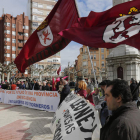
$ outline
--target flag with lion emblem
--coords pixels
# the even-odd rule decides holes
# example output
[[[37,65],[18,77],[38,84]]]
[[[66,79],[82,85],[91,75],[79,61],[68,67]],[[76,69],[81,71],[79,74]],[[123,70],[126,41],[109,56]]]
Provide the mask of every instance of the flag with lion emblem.
[[[98,13],[94,12],[90,12],[89,16],[87,17],[79,18],[77,22],[78,23],[73,24],[71,28],[64,30],[58,34],[64,37],[79,43],[86,45],[90,47],[99,48],[113,48],[121,44],[126,44],[134,47],[140,50],[140,45],[139,47],[140,41],[140,0],[134,0],[136,1],[127,2],[117,5],[110,9],[106,11]]]
[[[61,50],[65,47],[70,43],[70,40],[60,36],[58,33],[63,30],[68,28],[77,21],[78,17],[78,12],[76,7],[75,0],[58,0],[58,1],[48,16],[43,22],[29,38],[26,43],[22,49],[20,53],[16,58],[15,61],[15,63],[19,71],[23,73],[28,66],[46,58],[50,57],[50,56],[55,54]]]

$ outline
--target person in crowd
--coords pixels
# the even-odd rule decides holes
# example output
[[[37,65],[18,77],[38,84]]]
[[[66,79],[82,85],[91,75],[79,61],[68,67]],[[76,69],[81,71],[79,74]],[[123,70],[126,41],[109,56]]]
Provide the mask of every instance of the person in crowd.
[[[107,119],[105,125],[101,128],[100,135],[100,140],[140,140],[140,110],[139,110],[134,102],[132,102],[132,96],[130,88],[127,82],[123,80],[120,80],[116,79],[108,83],[107,87],[105,90],[105,100],[107,103],[108,109],[112,111],[112,115]]]
[[[76,82],[75,89],[75,93],[77,94],[80,89],[78,87],[78,82]]]
[[[64,86],[61,92],[59,92],[60,94],[60,100],[59,105],[60,105],[70,92],[70,88],[67,81],[61,78],[60,83],[60,84]]]
[[[81,96],[82,96],[86,97],[87,95],[87,90],[86,92],[87,84],[85,81],[86,80],[80,80],[78,83],[78,87],[80,90],[76,93],[79,94]]]
[[[106,80],[102,81],[99,85],[101,89],[102,95],[100,98],[99,94],[99,90],[97,87],[94,94],[93,95],[93,101],[95,105],[95,110],[96,108],[99,112],[99,115],[102,127],[103,126],[105,125],[106,118],[111,115],[111,111],[109,110],[108,110],[106,101],[104,101],[105,97],[105,91],[107,84],[111,81],[109,80]]]
[[[4,89],[8,90],[6,89],[8,89],[8,85],[4,82],[2,82],[1,88]]]
[[[11,90],[16,90],[17,86],[14,82],[11,82]]]
[[[32,88],[32,90],[40,90],[40,87],[36,80],[34,80]]]
[[[49,91],[50,91],[50,87],[46,84],[46,81],[43,81],[42,90]]]
[[[21,81],[17,81],[17,89],[22,89],[23,87],[20,82]]]
[[[92,84],[88,84],[86,89],[87,93],[87,97],[86,95],[85,99],[88,100],[94,107],[95,105],[93,101],[93,97],[92,97],[95,92],[94,90],[94,86]]]
[[[49,86],[49,91],[53,91],[51,89],[51,85],[49,80],[47,83],[48,88]]]
[[[137,102],[138,101],[139,93],[137,89],[135,92],[134,94],[133,92],[134,90],[137,86],[137,84],[136,84],[134,79],[132,78],[131,77],[130,83],[130,87],[133,98],[132,100]]]
[[[25,89],[28,90],[32,90],[32,86],[30,82],[26,80],[25,83]]]
[[[75,83],[73,79],[69,84],[70,88],[74,88],[75,87]]]
[[[21,81],[21,89],[25,89],[25,85],[23,81]]]

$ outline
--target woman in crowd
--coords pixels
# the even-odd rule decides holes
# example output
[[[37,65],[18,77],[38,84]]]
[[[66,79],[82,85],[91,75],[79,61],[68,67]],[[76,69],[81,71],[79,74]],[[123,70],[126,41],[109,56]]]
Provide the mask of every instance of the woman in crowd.
[[[87,90],[86,92],[87,85],[85,81],[84,80],[80,80],[78,83],[78,87],[80,90],[76,93],[79,94],[81,96],[82,96],[86,97],[87,95]]]

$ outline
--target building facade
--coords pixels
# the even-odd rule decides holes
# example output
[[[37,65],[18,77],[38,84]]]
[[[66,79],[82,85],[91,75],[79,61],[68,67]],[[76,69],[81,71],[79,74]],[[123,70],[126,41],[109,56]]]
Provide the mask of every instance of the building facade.
[[[118,78],[120,78],[128,81],[129,83],[130,81],[130,79],[133,78],[137,80],[138,81],[140,81],[140,51],[137,49],[133,47],[123,44],[121,45],[120,45],[115,48],[111,49],[110,53],[107,59],[106,58],[107,62],[108,79],[111,80]],[[115,5],[129,1],[132,1],[130,0],[113,0],[113,6],[115,6]]]
[[[20,15],[17,15],[17,17],[13,17],[12,15],[8,14],[3,14],[1,18],[0,16],[0,62],[3,64],[7,65],[12,62],[13,62],[20,52],[22,48],[27,40],[29,36],[29,27],[30,29],[29,21],[28,17],[24,15],[24,13]],[[28,70],[26,70],[24,74],[18,73],[17,76],[19,77],[23,76],[28,77]],[[5,72],[5,80],[7,76],[7,75]],[[14,72],[13,75],[15,74]]]
[[[28,16],[31,21],[30,23],[31,29],[31,33],[33,33],[36,29],[46,18],[53,8],[56,3],[56,1],[54,0],[28,0],[27,9]],[[54,67],[54,72],[56,68],[57,69],[58,69],[61,63],[60,52],[48,58],[36,63],[36,67],[41,68],[39,69],[43,69],[48,65],[53,65]],[[48,73],[46,73],[42,75],[45,76],[43,77],[51,75]],[[55,73],[52,74],[55,75],[56,75],[56,71]]]
[[[105,73],[106,71],[106,60],[105,60],[107,57],[109,53],[109,50],[105,48],[89,48],[90,54],[94,69],[95,69],[96,77],[99,82],[102,80],[101,78],[105,79],[106,77]],[[86,78],[90,77],[94,79],[94,75],[92,71],[91,61],[90,60],[87,48],[87,46],[82,46],[80,49],[80,53],[77,58],[78,58],[78,61],[76,67],[77,65],[77,71],[81,71],[77,73],[79,77],[84,75]]]

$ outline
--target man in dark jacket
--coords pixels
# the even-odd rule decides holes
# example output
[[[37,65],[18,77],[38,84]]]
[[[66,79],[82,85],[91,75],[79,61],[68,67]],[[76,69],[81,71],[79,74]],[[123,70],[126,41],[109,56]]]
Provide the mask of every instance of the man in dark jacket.
[[[70,92],[70,88],[67,81],[63,79],[61,79],[60,81],[60,85],[61,84],[64,86],[61,93],[60,94],[60,100],[59,105],[60,105]]]
[[[112,110],[112,116],[109,116],[107,120],[105,125],[101,129],[100,136],[100,140],[140,140],[140,111],[138,108],[137,110],[136,104],[132,102],[132,95],[129,86],[127,82],[123,80],[119,80],[118,79],[111,81],[107,86],[107,87],[105,91],[105,100],[107,103],[108,109],[111,110]]]
[[[36,82],[36,81],[35,79],[33,85],[32,90],[39,90],[40,88],[39,84]]]
[[[133,98],[132,100],[134,101],[138,101],[139,93],[139,91],[137,89],[135,93],[133,93],[133,92],[137,85],[135,82],[136,81],[132,78],[131,77],[130,84],[131,82],[130,87]]]
[[[42,90],[49,91],[50,91],[50,87],[46,84],[46,81],[43,82]]]

